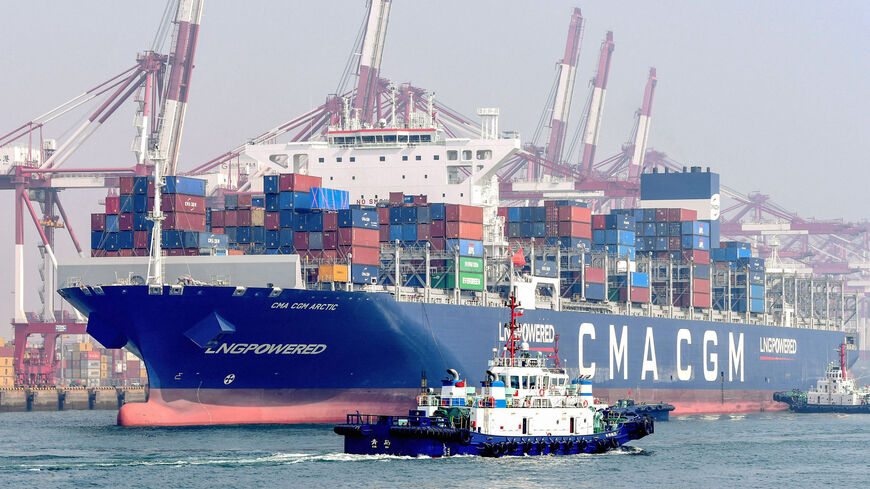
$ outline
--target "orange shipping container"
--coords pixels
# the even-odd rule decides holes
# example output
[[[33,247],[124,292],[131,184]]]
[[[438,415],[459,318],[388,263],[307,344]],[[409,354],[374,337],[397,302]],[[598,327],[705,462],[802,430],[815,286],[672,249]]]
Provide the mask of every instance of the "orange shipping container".
[[[318,281],[323,282],[348,282],[348,272],[347,265],[325,264],[320,266],[318,272]]]
[[[461,222],[456,222],[448,221],[445,226],[445,237],[448,239],[466,239],[479,241],[483,239],[483,223]]]
[[[559,221],[566,221],[586,223],[591,223],[591,209],[577,206],[562,206],[558,208],[558,213]]]

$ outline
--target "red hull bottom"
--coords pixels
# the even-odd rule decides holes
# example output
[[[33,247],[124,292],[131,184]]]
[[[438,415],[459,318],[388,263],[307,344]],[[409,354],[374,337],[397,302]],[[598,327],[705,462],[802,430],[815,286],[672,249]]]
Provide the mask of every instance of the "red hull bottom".
[[[233,390],[151,389],[148,402],[124,404],[118,413],[118,426],[183,426],[206,425],[336,423],[345,422],[348,412],[405,414],[413,407],[417,389],[358,389],[324,390],[295,389],[277,390],[236,389]],[[783,410],[788,406],[772,400],[773,391],[725,391],[724,396],[717,390],[643,389],[629,393],[628,389],[594,389],[596,396],[611,403],[624,398],[631,398],[639,402],[669,402],[677,407],[670,415],[748,413]]]

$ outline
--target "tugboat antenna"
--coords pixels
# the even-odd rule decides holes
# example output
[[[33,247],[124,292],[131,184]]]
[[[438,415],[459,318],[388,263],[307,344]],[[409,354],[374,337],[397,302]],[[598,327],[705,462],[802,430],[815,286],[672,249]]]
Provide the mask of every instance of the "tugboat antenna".
[[[509,329],[509,335],[505,349],[510,353],[510,358],[514,360],[517,347],[517,342],[520,340],[516,333],[519,328],[519,326],[516,321],[517,317],[523,316],[523,312],[517,312],[516,309],[521,306],[516,300],[515,295],[510,294],[508,306],[511,311],[511,318],[510,323],[505,326]]]

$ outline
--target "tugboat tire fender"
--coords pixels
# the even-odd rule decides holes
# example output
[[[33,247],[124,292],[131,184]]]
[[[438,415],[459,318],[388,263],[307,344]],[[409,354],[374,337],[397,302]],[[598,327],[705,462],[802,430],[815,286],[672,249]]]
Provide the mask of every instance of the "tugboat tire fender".
[[[611,449],[615,449],[619,447],[619,443],[617,439],[616,438],[612,438],[609,440],[609,444]]]
[[[588,446],[588,444],[586,440],[581,439],[581,440],[578,441],[578,447],[581,452],[585,452]]]
[[[472,436],[469,430],[467,429],[461,429],[458,434],[459,440],[459,442],[463,445],[468,445],[470,444],[472,440]]]

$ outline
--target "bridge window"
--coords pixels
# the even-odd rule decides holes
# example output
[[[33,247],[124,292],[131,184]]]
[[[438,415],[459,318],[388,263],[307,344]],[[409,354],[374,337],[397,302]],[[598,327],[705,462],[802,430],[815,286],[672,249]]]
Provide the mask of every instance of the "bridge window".
[[[320,163],[324,163],[325,159],[326,158],[320,157],[318,159],[319,164]]]
[[[472,158],[472,151],[470,150],[463,150],[462,153],[462,160],[465,161],[470,161]]]
[[[531,376],[530,379],[529,384],[529,388],[531,389],[535,389],[537,385],[537,376]]]
[[[351,156],[349,159],[350,162],[355,162],[355,157]]]
[[[395,143],[397,139],[396,135],[384,135],[383,138],[384,142],[389,143]]]
[[[420,141],[420,136],[418,135],[410,135],[409,138],[410,143],[419,143]]]
[[[447,153],[447,159],[451,161],[459,160],[458,159],[458,151],[454,150],[448,150]]]
[[[336,160],[336,162],[342,162],[342,157],[337,157]]]
[[[431,142],[431,135],[421,135],[420,137],[420,141],[423,142]]]
[[[416,155],[415,158],[416,161],[421,161],[421,155]]]
[[[384,162],[385,160],[385,156],[380,156],[379,159],[379,161]]]
[[[374,136],[363,136],[362,138],[362,142],[365,143],[374,143],[375,141],[375,140]]]
[[[439,154],[438,156],[437,154],[433,156],[433,159],[437,161],[438,159],[439,161]]]
[[[407,143],[408,141],[408,135],[399,135],[398,137],[398,141],[401,143]]]
[[[403,155],[402,157],[402,161],[408,161],[408,157],[407,155]]]
[[[477,150],[476,154],[476,158],[479,160],[485,160],[492,159],[492,151],[490,150]]]
[[[519,376],[510,376],[510,387],[514,389],[519,389],[520,387]]]
[[[529,387],[529,377],[527,376],[523,376],[521,377],[522,383],[522,388],[524,389],[528,389]]]

